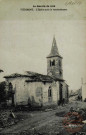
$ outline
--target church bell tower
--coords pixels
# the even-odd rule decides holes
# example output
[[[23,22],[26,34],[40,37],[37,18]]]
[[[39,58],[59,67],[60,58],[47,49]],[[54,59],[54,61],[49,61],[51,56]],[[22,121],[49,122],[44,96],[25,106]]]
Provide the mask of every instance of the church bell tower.
[[[53,40],[50,54],[47,56],[47,75],[54,77],[54,78],[63,79],[63,75],[62,64],[62,59],[61,55],[60,55],[58,50],[56,40],[54,36]]]

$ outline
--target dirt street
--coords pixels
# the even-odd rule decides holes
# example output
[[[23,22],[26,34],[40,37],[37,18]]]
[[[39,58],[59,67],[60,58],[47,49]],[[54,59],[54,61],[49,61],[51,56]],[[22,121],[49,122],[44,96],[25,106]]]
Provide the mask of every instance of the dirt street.
[[[69,112],[70,107],[73,106],[74,108],[79,107],[85,107],[86,105],[86,103],[82,104],[84,103],[75,102],[77,103],[70,103],[66,105],[63,108],[62,106],[58,107],[53,110],[40,111],[28,112],[17,112],[14,114],[18,115],[22,115],[23,117],[23,119],[16,124],[12,126],[4,128],[5,129],[2,129],[0,133],[3,135],[6,134],[12,134],[10,135],[16,134],[21,135],[19,134],[30,135],[30,134],[33,135],[35,133],[37,135],[37,134],[40,135],[45,135],[43,134],[49,135],[47,134],[52,135],[58,135],[59,133],[63,135],[69,135],[65,129],[64,130],[63,123],[64,115],[68,112]],[[84,128],[84,131],[86,131],[86,128]],[[58,115],[55,114],[58,113]],[[24,117],[25,115],[25,119]]]

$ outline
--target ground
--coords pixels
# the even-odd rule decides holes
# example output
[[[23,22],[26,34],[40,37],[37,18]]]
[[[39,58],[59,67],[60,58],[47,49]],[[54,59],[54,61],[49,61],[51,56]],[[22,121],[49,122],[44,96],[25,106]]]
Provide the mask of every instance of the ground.
[[[18,135],[69,135],[69,133],[64,129],[63,124],[64,115],[69,112],[70,108],[70,107],[74,107],[74,109],[79,108],[77,107],[86,109],[86,103],[84,102],[75,101],[70,103],[62,107],[62,106],[54,108],[55,109],[47,109],[44,111],[34,111],[29,112],[23,111],[24,112],[18,111],[20,112],[15,112],[15,115],[19,116],[18,115],[22,116],[22,118],[18,123],[13,125],[9,127],[7,127],[3,129],[1,129],[0,134],[2,135],[6,134],[13,135],[13,134]],[[86,132],[86,126],[86,125],[84,125],[83,129],[80,130]]]

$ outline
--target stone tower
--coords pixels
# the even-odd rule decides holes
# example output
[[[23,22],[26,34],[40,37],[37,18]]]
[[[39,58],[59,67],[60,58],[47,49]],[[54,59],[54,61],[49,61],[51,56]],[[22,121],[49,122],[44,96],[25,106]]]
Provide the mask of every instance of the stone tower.
[[[54,77],[54,78],[63,79],[63,75],[62,64],[62,58],[59,53],[57,46],[56,40],[55,37],[53,39],[51,51],[49,55],[47,57],[47,75]]]

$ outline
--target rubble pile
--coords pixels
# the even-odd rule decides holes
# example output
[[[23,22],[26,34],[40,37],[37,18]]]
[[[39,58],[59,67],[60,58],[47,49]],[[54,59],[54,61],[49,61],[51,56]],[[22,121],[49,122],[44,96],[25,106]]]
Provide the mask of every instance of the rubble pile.
[[[16,117],[14,113],[10,111],[2,111],[4,112],[0,112],[0,127],[7,127],[16,123],[17,121],[16,122]]]

